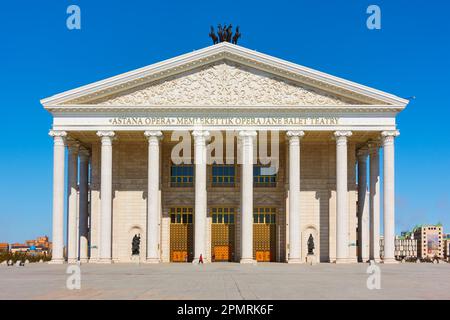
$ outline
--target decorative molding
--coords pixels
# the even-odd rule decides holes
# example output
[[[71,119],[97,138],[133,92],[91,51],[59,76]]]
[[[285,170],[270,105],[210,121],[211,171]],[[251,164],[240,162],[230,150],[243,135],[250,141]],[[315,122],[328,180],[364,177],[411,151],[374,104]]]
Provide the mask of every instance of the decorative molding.
[[[403,106],[385,105],[335,105],[311,106],[302,105],[292,106],[280,105],[238,106],[222,105],[224,106],[186,106],[182,105],[164,106],[153,106],[149,105],[137,106],[109,105],[51,105],[44,108],[52,113],[78,113],[82,114],[99,113],[115,113],[159,111],[173,111],[177,112],[188,111],[206,111],[210,112],[237,111],[259,111],[276,109],[278,111],[296,111],[320,113],[321,112],[335,112],[368,113],[397,113],[403,110]]]
[[[275,106],[282,105],[286,106],[295,105],[317,106],[322,105],[350,105],[358,103],[352,100],[340,97],[281,78],[265,72],[228,62],[222,62],[195,69],[190,72],[166,78],[90,102],[96,105],[122,105],[143,106],[147,105],[174,106],[180,105],[191,106],[250,106],[271,105]]]

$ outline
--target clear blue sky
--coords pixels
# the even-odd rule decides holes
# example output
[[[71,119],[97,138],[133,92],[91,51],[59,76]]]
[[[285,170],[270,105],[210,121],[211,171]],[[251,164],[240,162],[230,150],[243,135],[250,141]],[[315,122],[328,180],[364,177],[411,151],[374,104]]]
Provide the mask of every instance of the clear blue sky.
[[[210,45],[209,26],[226,23],[240,24],[243,35],[240,45],[404,97],[417,97],[397,119],[402,134],[396,141],[396,222],[397,232],[421,223],[443,222],[446,230],[450,232],[450,137],[449,133],[450,115],[449,75],[450,71],[450,23],[448,19],[449,1],[414,1],[410,0],[382,1],[347,0],[335,1],[213,1],[131,1],[44,0],[40,1],[4,1],[0,9],[0,77],[2,118],[1,125],[2,144],[0,162],[0,241],[21,241],[44,234],[51,235],[52,141],[48,135],[52,118],[40,105],[39,100],[50,95]],[[66,8],[72,4],[80,5],[82,15],[82,30],[70,32],[66,27]],[[378,4],[382,11],[382,29],[374,32],[366,28],[366,8],[371,4]]]

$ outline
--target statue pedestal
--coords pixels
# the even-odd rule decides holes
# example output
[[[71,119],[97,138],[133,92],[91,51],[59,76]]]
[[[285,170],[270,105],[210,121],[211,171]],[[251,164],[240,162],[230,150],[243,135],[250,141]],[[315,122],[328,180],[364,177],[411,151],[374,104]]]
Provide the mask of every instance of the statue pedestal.
[[[318,263],[317,260],[316,256],[313,254],[308,254],[306,258],[306,263],[310,265],[314,265]]]
[[[131,258],[131,262],[134,263],[139,264],[140,262],[140,256],[138,255],[132,255]]]

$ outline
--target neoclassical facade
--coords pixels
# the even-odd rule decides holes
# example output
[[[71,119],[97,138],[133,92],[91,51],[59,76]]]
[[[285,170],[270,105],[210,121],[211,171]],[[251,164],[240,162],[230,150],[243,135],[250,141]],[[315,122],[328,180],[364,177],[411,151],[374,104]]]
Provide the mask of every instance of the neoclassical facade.
[[[53,204],[53,263],[74,262],[104,263],[140,261],[149,263],[198,261],[201,256],[205,262],[225,261],[247,263],[258,261],[305,263],[309,253],[319,262],[348,263],[372,259],[393,262],[395,233],[394,140],[397,135],[396,116],[409,103],[405,99],[235,45],[225,42],[43,99],[40,103],[54,116],[50,135],[54,141]],[[380,257],[379,245],[381,211],[383,215],[384,256]],[[132,255],[132,239],[140,235],[139,255]],[[64,216],[67,212],[67,243],[64,238]],[[383,184],[380,183],[381,163],[383,167]],[[308,251],[308,239],[314,248]]]

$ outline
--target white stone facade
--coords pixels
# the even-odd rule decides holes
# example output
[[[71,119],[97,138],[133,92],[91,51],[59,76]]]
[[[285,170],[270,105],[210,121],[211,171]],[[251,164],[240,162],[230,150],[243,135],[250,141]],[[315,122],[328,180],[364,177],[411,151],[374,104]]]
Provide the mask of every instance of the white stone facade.
[[[380,260],[378,244],[379,235],[380,207],[384,212],[385,262],[394,262],[394,139],[398,134],[395,116],[407,106],[407,100],[228,43],[216,45],[41,100],[42,104],[53,116],[52,136],[54,140],[53,263],[84,261],[95,263],[131,262],[131,240],[135,234],[141,234],[140,262],[154,263],[171,261],[170,208],[186,206],[194,208],[194,245],[193,260],[197,262],[201,254],[206,263],[214,260],[211,246],[212,228],[211,208],[216,205],[236,208],[234,262],[254,263],[253,208],[262,206],[276,208],[274,262],[306,263],[308,236],[312,235],[315,241],[314,253],[320,262],[347,263],[371,259]],[[235,133],[238,144],[233,148],[236,174],[234,186],[218,187],[211,184],[212,171],[208,155],[209,136],[219,132],[224,136]],[[172,134],[187,131],[192,146],[190,158],[196,167],[193,186],[176,188],[170,184],[171,154],[178,141],[171,141]],[[278,170],[275,186],[256,188],[253,181],[253,164],[261,157],[260,142],[266,131],[278,136]],[[67,245],[63,240],[64,187],[69,189],[68,232]],[[384,167],[383,186],[379,184],[380,161]],[[69,148],[69,164],[64,164],[64,146]],[[76,162],[79,157],[81,176],[77,182]],[[64,183],[64,169],[69,170],[69,182]],[[68,257],[62,256],[65,244],[68,249]],[[380,203],[380,189],[384,192],[384,202]],[[380,148],[384,148],[383,159],[378,156]]]

